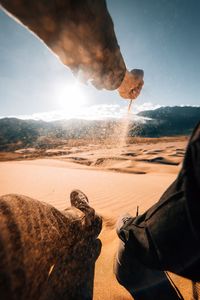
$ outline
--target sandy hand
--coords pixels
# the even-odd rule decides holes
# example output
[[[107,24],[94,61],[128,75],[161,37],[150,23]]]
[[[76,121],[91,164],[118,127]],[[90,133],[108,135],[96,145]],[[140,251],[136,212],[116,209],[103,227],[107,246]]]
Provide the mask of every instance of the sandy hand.
[[[143,70],[138,69],[134,69],[131,71],[126,71],[126,73],[124,79],[122,83],[118,89],[118,91],[121,97],[127,99],[136,99],[139,95],[144,84],[144,79],[143,81],[144,74]]]

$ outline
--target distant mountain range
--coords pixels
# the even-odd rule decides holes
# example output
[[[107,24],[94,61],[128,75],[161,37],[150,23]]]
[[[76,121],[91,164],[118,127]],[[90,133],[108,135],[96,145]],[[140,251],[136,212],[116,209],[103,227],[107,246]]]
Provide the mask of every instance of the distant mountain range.
[[[27,120],[23,120],[15,118],[4,118],[0,120],[0,151],[13,150],[26,147],[35,147],[46,148],[58,145],[65,142],[69,139],[98,139],[103,140],[115,134],[120,134],[120,120],[98,120],[94,121],[88,120],[65,120],[50,122]],[[192,131],[194,127],[200,120],[200,107],[191,107],[187,106],[183,107],[176,106],[174,107],[162,107],[155,110],[143,111],[138,114],[136,120],[131,120],[129,124],[129,136],[160,137],[164,136],[189,135]]]
[[[180,135],[189,135],[197,123],[200,122],[200,107],[182,106],[184,107],[176,106],[172,107],[162,107],[155,110],[144,111],[137,114],[142,117],[151,118],[144,125],[139,128],[138,132],[140,136],[151,137],[171,136]]]

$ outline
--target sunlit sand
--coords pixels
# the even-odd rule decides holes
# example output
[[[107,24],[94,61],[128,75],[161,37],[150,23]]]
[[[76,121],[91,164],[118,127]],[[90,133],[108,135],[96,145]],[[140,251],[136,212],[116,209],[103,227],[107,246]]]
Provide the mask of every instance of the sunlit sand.
[[[80,189],[86,193],[92,206],[103,216],[104,224],[100,237],[103,245],[101,254],[96,263],[94,290],[94,300],[107,299],[132,299],[126,290],[117,283],[113,273],[113,261],[118,242],[115,230],[115,224],[117,217],[123,213],[128,212],[135,216],[137,206],[139,206],[139,213],[143,212],[159,199],[161,195],[173,180],[175,179],[180,167],[183,156],[186,143],[186,139],[175,140],[161,139],[150,139],[142,143],[129,144],[122,148],[121,155],[115,157],[112,147],[106,149],[92,145],[85,145],[68,149],[70,153],[66,154],[64,149],[51,149],[49,158],[23,160],[21,157],[19,161],[5,161],[0,163],[0,172],[1,194],[13,193],[24,194],[42,201],[46,201],[61,210],[69,206],[69,194],[72,189],[76,188]],[[191,282],[173,275],[173,278],[186,299],[191,299]]]

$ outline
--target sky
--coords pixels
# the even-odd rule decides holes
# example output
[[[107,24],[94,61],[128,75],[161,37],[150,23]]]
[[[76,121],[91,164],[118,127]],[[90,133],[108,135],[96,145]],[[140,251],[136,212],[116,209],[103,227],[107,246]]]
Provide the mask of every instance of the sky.
[[[144,70],[144,78],[145,84],[141,94],[135,102],[132,108],[133,112],[170,105],[200,105],[200,91],[199,87],[200,79],[200,20],[199,16],[200,8],[200,0],[107,0],[107,5],[115,26],[115,31],[127,69],[139,68]],[[48,120],[77,117],[84,118],[119,117],[125,113],[128,103],[120,97],[116,91],[98,91],[93,86],[79,84],[68,68],[62,64],[52,52],[35,36],[25,28],[16,22],[0,10],[0,117],[7,116],[17,116],[23,118],[31,118]]]

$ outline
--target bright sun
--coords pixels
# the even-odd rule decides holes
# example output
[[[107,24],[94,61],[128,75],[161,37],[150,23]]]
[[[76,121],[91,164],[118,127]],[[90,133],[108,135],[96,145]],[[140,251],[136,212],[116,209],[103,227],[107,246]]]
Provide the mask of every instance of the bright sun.
[[[74,83],[76,84],[68,84],[58,88],[57,95],[58,107],[66,116],[67,117],[72,117],[80,114],[82,108],[86,103],[86,96],[83,90],[83,89],[79,83]]]

